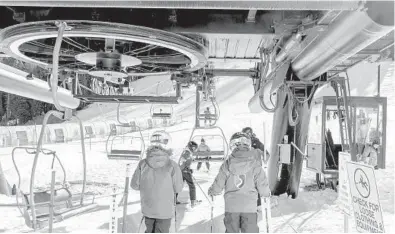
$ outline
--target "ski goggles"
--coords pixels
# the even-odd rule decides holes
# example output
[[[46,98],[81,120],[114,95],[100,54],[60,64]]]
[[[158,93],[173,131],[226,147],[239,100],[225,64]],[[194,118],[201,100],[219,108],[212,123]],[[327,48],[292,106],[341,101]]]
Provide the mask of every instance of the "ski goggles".
[[[172,149],[166,147],[165,145],[161,144],[155,144],[150,146],[149,146],[147,150],[146,149],[147,155],[147,156],[151,154],[152,152],[157,151],[161,151],[165,153],[170,156],[172,155]]]
[[[232,151],[238,147],[243,145],[249,148],[250,150],[251,146],[251,140],[249,138],[243,137],[242,137],[235,139],[231,140],[229,146],[231,151]]]

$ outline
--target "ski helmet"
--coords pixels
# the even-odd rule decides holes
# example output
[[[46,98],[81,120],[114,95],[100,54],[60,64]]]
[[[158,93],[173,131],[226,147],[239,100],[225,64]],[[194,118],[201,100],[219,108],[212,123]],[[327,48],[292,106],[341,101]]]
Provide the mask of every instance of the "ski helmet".
[[[245,146],[250,149],[251,147],[251,140],[250,136],[245,133],[241,132],[237,132],[233,134],[230,140],[230,141],[229,145],[231,150],[232,151],[238,147],[241,146]]]
[[[198,144],[194,141],[189,141],[187,146],[189,150],[194,151],[198,148]]]
[[[151,135],[150,139],[150,143],[153,144],[155,144],[170,145],[171,137],[167,132],[163,131],[156,131]]]
[[[251,127],[246,127],[242,129],[242,132],[248,135],[252,135],[253,133],[253,131]]]

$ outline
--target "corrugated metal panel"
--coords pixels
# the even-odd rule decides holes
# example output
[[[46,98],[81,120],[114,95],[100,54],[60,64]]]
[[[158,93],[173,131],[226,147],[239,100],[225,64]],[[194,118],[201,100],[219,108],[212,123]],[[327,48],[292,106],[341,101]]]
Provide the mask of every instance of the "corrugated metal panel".
[[[71,0],[47,1],[43,0],[35,1],[25,1],[3,0],[0,1],[0,5],[9,6],[18,6],[61,7],[103,7],[126,8],[170,8],[175,9],[179,8],[190,9],[246,9],[269,10],[353,10],[357,9],[359,0],[336,0],[328,1],[316,0],[294,1],[223,1],[219,0],[203,1],[190,0],[178,1],[163,1],[159,0],[155,1],[134,1],[114,0],[110,1],[94,0]]]
[[[226,34],[228,35],[220,34],[204,34],[209,41],[209,58],[224,58],[247,59],[259,59],[259,49],[262,45],[264,47],[272,42],[275,35],[273,34],[266,34],[260,35],[252,34],[248,35],[238,34]]]

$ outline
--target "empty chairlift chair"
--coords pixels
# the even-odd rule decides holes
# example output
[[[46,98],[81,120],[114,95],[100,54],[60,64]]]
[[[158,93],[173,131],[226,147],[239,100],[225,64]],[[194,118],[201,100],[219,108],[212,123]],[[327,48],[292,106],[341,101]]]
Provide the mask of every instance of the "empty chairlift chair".
[[[64,143],[65,141],[65,137],[63,129],[59,128],[54,130],[55,132],[55,143]]]
[[[151,117],[154,119],[169,119],[171,118],[173,113],[173,109],[171,105],[161,105],[156,104],[152,105],[150,110],[151,114]]]
[[[107,158],[115,160],[131,160],[138,161],[142,159],[144,152],[145,148],[144,139],[141,130],[136,126],[139,132],[133,133],[130,131],[131,125],[117,125],[117,127],[127,129],[127,131],[116,131],[120,133],[116,134],[117,135],[110,134],[107,140],[106,146]]]
[[[55,183],[54,194],[54,200],[53,207],[50,207],[51,191],[49,188],[45,188],[38,191],[34,185],[34,177],[31,178],[30,193],[26,193],[21,189],[21,177],[19,169],[15,160],[15,155],[17,150],[19,151],[24,150],[28,155],[36,155],[36,148],[30,147],[15,147],[12,152],[12,158],[14,166],[18,176],[18,180],[16,196],[18,207],[25,220],[26,225],[31,228],[40,229],[46,227],[48,224],[50,208],[53,212],[54,222],[59,222],[82,212],[93,209],[98,205],[93,203],[87,204],[82,204],[83,195],[72,194],[67,185],[65,168],[56,153],[57,152],[47,149],[41,149],[40,154],[51,157],[51,170],[53,170],[56,162],[60,166],[63,176],[62,183]],[[34,204],[33,206],[30,194],[33,193]],[[33,164],[33,172],[37,169]],[[33,217],[33,211],[35,214]]]
[[[28,145],[29,143],[27,133],[26,131],[16,131],[17,140],[18,146]]]

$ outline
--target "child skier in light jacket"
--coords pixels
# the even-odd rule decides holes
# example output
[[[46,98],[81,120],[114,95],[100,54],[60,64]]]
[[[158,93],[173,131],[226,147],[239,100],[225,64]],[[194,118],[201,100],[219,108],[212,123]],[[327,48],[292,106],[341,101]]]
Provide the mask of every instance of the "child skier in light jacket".
[[[170,158],[172,151],[164,148],[163,146],[157,145],[152,145],[147,150],[147,158],[140,161],[133,175],[131,182],[131,187],[136,190],[140,190],[141,205],[142,213],[144,216],[146,227],[146,233],[168,233],[170,229],[171,221],[174,214],[174,204],[175,194],[182,191],[183,183],[182,174],[180,169],[176,162],[172,161]]]
[[[270,197],[271,194],[266,176],[261,164],[257,162],[259,152],[253,148],[251,151],[251,140],[249,136],[241,132],[237,132],[231,138],[230,145],[232,152],[228,159],[223,163],[215,180],[209,189],[208,194],[211,196],[219,195],[224,189],[225,209],[225,216],[224,221],[227,233],[236,233],[240,232],[247,233],[254,233],[259,232],[257,221],[257,199],[258,193],[264,197]]]

